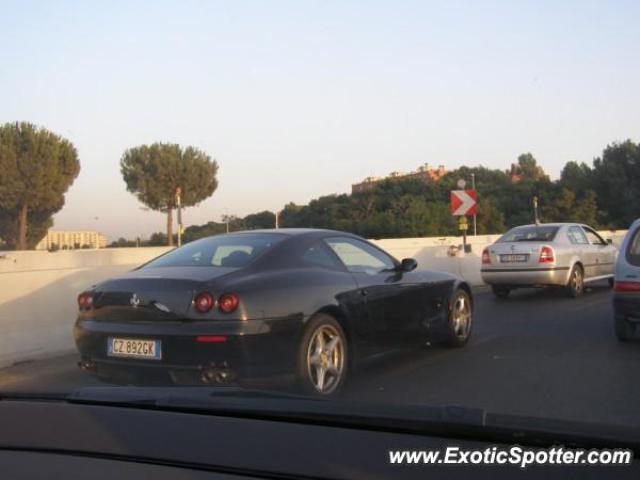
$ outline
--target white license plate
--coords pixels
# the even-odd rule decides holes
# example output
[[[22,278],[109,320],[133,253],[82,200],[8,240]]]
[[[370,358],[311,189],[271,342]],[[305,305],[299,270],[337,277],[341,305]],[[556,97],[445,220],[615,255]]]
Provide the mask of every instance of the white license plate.
[[[161,347],[161,341],[157,340],[153,340],[126,338],[122,338],[108,337],[107,353],[109,356],[120,357],[139,358],[157,360],[161,360],[162,356]]]
[[[508,254],[506,255],[502,255],[501,254],[500,259],[502,263],[509,263],[526,262],[528,259],[528,255],[524,254]]]

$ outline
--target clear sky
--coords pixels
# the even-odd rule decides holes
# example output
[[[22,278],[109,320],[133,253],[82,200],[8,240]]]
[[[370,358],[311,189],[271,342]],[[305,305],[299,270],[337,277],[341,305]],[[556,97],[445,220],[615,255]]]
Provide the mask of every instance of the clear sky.
[[[125,187],[119,171],[119,160],[126,147],[157,141],[194,145],[208,152],[220,165],[218,189],[210,199],[184,213],[186,225],[218,219],[225,213],[242,215],[256,211],[281,209],[286,202],[304,203],[323,194],[348,192],[351,184],[370,175],[385,175],[394,170],[409,171],[426,162],[451,168],[466,164],[506,169],[521,152],[530,151],[553,177],[569,159],[590,162],[610,142],[626,139],[640,140],[640,2],[480,1],[386,1],[148,1],[0,2],[0,122],[28,120],[69,138],[78,149],[83,170],[67,194],[65,208],[55,216],[55,229],[98,229],[112,237],[134,237],[165,229],[162,214],[146,212]]]

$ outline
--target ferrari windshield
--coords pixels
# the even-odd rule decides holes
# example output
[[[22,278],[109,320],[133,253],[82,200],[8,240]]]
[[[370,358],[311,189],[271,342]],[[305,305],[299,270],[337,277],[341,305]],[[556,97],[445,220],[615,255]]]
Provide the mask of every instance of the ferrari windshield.
[[[143,268],[174,267],[215,267],[238,268],[246,267],[267,250],[286,237],[281,234],[266,234],[241,234],[211,237],[192,242],[179,249],[170,252],[146,264]]]

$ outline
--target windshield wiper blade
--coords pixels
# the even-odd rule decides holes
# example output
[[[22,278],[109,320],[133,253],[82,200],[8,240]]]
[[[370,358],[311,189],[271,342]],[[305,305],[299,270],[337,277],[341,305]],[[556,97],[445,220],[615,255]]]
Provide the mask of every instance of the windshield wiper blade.
[[[334,400],[279,391],[225,387],[106,387],[87,387],[76,390],[67,397],[68,402],[77,403],[156,408],[216,415],[226,415],[275,420],[307,422],[322,424],[335,424],[356,427],[364,426],[394,430],[400,427],[415,430],[415,424],[429,432],[449,431],[449,426],[469,427],[484,427],[486,413],[483,409],[453,406],[442,407],[407,405],[391,408],[386,405]]]
[[[95,401],[121,403],[139,403],[164,405],[172,400],[176,403],[183,401],[196,402],[208,402],[215,398],[285,399],[308,400],[309,397],[292,393],[269,390],[242,388],[233,386],[227,386],[207,387],[199,386],[139,387],[92,386],[77,389],[67,395],[67,399],[72,402]]]
[[[129,387],[86,387],[75,392],[68,400],[74,403],[96,403],[184,411],[192,413],[276,421],[295,422],[349,428],[360,428],[467,439],[544,446],[561,443],[567,446],[590,448],[631,448],[636,454],[640,454],[640,429],[628,427],[593,424],[562,420],[489,413],[483,409],[449,405],[445,406],[394,405],[332,400],[279,392],[226,387],[172,387],[158,391],[151,388]],[[109,398],[117,399],[120,395],[120,401],[111,402]],[[111,394],[105,395],[109,389],[115,390]]]
[[[0,401],[11,400],[24,400],[39,401],[65,400],[69,397],[67,393],[59,392],[15,391],[0,391]]]

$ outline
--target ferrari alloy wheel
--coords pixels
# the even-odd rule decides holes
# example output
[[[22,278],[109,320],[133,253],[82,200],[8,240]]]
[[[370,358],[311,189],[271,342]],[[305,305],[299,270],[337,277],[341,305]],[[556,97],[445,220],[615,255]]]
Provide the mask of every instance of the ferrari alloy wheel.
[[[347,367],[347,343],[343,330],[336,320],[326,314],[319,314],[310,321],[302,340],[299,358],[299,379],[304,390],[317,395],[332,395],[338,391],[345,379]]]
[[[449,316],[449,338],[447,343],[451,346],[456,347],[464,346],[467,342],[470,336],[472,327],[473,307],[469,294],[461,288],[454,292],[450,303]]]

